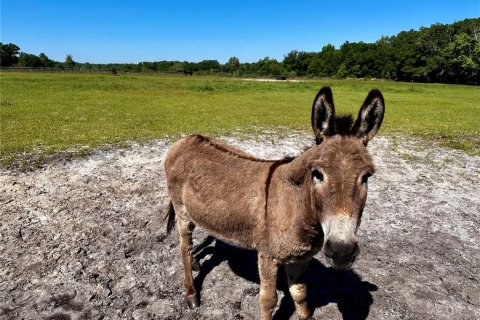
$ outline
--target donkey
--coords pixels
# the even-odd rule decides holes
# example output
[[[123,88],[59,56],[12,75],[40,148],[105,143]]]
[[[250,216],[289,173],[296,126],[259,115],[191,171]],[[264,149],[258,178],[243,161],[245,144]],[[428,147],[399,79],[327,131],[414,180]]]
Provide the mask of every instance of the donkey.
[[[349,269],[359,252],[356,235],[366,201],[368,179],[375,171],[371,157],[366,149],[367,144],[376,134],[382,123],[385,109],[383,96],[379,90],[371,90],[362,106],[354,124],[352,115],[336,118],[331,88],[325,86],[317,93],[312,106],[311,121],[316,143],[297,157],[273,161],[260,159],[218,140],[200,135],[191,135],[176,142],[170,149],[165,161],[165,166],[170,202],[166,218],[168,233],[176,224],[180,237],[180,248],[183,261],[185,300],[190,308],[198,307],[199,303],[193,283],[192,269],[198,271],[199,263],[192,254],[192,230],[198,225],[212,235],[235,245],[257,251],[260,282],[259,302],[263,319],[270,319],[277,302],[276,284],[277,270],[281,263],[285,266],[290,291],[299,319],[310,319],[311,315],[307,303],[307,293],[305,272],[309,261],[322,247],[329,263],[335,269]]]

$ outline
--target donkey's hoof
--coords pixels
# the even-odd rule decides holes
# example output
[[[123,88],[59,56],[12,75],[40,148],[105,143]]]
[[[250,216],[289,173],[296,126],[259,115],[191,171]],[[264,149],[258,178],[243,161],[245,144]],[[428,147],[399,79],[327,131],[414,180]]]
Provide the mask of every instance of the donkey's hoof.
[[[193,258],[192,261],[191,266],[193,271],[194,271],[198,272],[200,269],[200,265],[197,259],[195,258]]]
[[[185,299],[189,308],[192,309],[198,308],[199,306],[199,302],[197,297],[195,296],[197,295],[193,295],[185,297]]]

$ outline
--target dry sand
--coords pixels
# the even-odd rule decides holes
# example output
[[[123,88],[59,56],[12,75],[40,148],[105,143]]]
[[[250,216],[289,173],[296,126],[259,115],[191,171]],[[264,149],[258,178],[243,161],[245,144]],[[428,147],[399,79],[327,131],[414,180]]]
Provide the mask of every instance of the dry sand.
[[[85,158],[53,162],[32,172],[1,171],[0,179],[0,319],[258,319],[258,279],[255,253],[235,248],[218,241],[213,241],[200,231],[195,231],[195,243],[207,242],[196,253],[202,265],[195,281],[201,297],[201,307],[194,311],[188,310],[182,299],[182,270],[176,233],[166,237],[163,212],[167,203],[163,159],[170,143],[166,141],[155,141],[106,151],[97,151]],[[377,137],[369,146],[378,170],[369,183],[369,195],[360,232],[361,253],[351,272],[336,272],[329,268],[320,252],[311,263],[308,275],[309,301],[319,319],[480,319],[479,269],[480,263],[480,159],[456,150],[441,148],[420,140]],[[308,137],[293,135],[285,138],[270,136],[244,140],[228,138],[230,142],[263,158],[279,158],[287,154],[294,155],[312,142]],[[287,293],[285,274],[281,271],[278,282],[279,298],[275,319],[296,319],[291,298]]]

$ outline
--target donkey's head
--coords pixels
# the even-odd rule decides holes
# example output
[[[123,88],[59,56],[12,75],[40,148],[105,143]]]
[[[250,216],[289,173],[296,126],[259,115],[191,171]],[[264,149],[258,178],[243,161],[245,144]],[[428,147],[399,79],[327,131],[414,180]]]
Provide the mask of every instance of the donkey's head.
[[[324,251],[331,265],[336,268],[346,269],[350,267],[359,253],[356,234],[365,204],[367,195],[368,178],[375,172],[371,157],[366,149],[367,143],[375,136],[381,125],[385,110],[383,97],[380,91],[372,89],[361,107],[358,116],[352,127],[352,117],[335,118],[334,102],[330,88],[324,87],[318,93],[313,103],[311,120],[317,144],[312,149],[312,156],[308,163],[312,208],[317,215],[324,233]]]

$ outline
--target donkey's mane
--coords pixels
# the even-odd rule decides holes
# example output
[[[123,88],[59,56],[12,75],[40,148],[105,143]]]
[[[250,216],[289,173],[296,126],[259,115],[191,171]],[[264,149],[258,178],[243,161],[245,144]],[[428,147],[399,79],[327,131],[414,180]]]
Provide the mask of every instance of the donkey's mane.
[[[262,159],[254,156],[250,156],[238,153],[234,148],[230,149],[216,143],[211,139],[209,137],[198,134],[195,137],[199,143],[205,143],[213,147],[218,150],[238,158],[255,162],[273,163],[275,168],[280,165],[292,162],[296,157],[290,156],[286,156],[280,159],[272,160]],[[350,134],[353,123],[353,119],[352,115],[341,115],[334,118],[336,134],[342,135],[346,135]],[[308,146],[303,151],[307,150],[312,146]]]
[[[353,120],[353,116],[351,115],[339,115],[341,116],[336,116],[334,120],[335,126],[335,132],[340,135],[347,135],[351,133],[352,126],[354,121]]]
[[[205,136],[197,134],[199,135],[195,135],[196,139],[201,143],[205,143],[213,147],[218,150],[238,158],[255,162],[261,162],[268,163],[283,164],[288,163],[294,160],[296,157],[286,156],[282,159],[276,160],[271,160],[263,159],[238,153],[235,149],[229,149],[216,143],[209,138]]]

